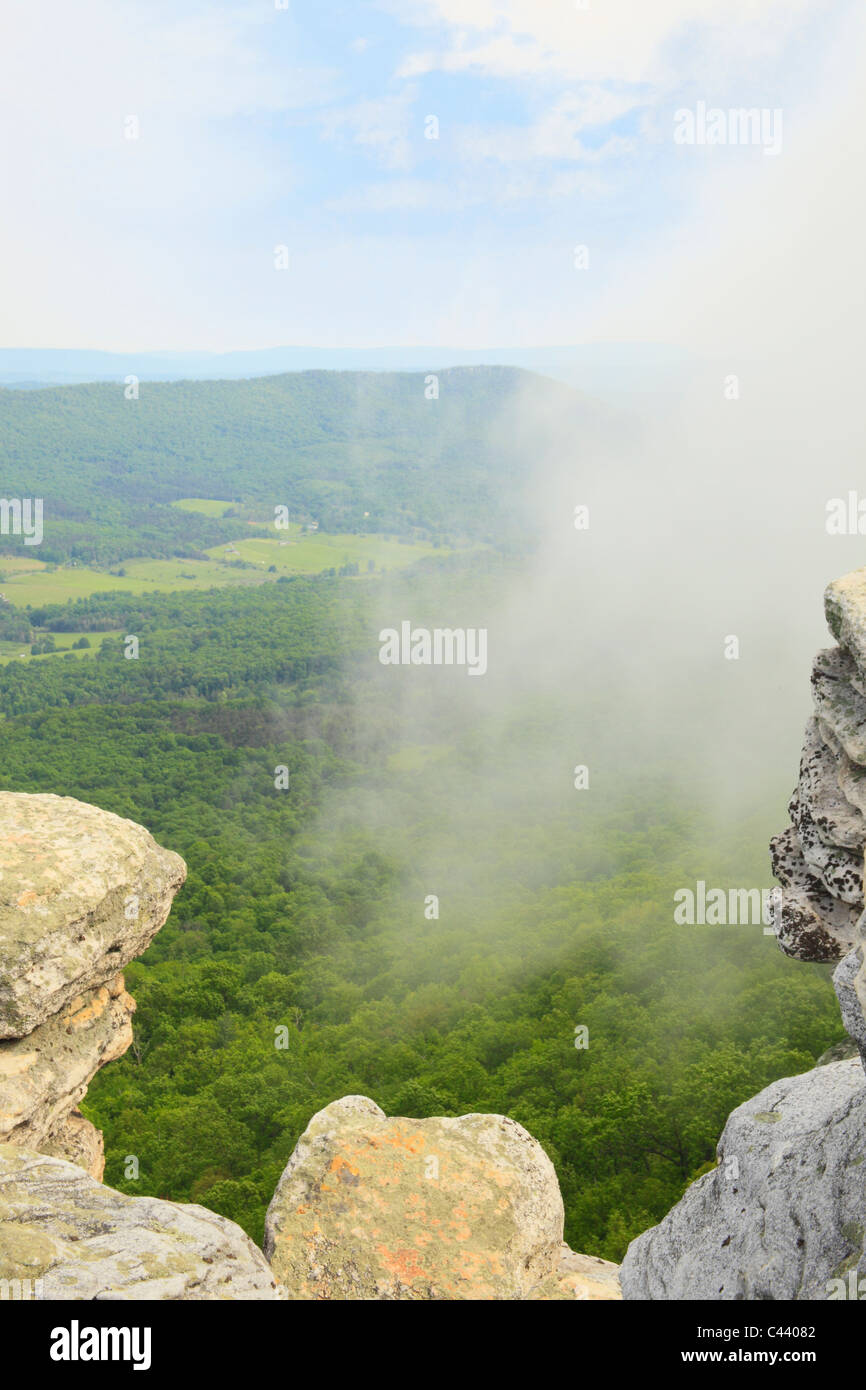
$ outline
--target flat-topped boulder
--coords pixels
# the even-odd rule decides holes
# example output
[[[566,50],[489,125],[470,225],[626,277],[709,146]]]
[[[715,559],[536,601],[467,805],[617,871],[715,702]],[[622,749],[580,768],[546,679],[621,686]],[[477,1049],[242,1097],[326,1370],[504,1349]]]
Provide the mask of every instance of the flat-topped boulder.
[[[148,1197],[132,1197],[101,1185],[73,1163],[0,1143],[0,1280],[41,1281],[41,1296],[47,1300],[250,1300],[283,1301],[286,1296],[259,1250],[236,1224],[198,1205],[181,1205]]]
[[[122,975],[114,980],[69,1001],[63,1010],[37,1027],[24,1038],[0,1041],[0,1143],[12,1143],[35,1149],[41,1148],[44,1140],[61,1126],[69,1111],[81,1100],[93,1075],[101,1066],[123,1055],[132,1042],[131,1020],[136,1005],[125,989]]]
[[[349,1095],[315,1114],[287,1165],[266,1215],[264,1248],[279,1281],[296,1300],[506,1300],[525,1299],[574,1297],[589,1269],[564,1267],[563,1206],[553,1165],[541,1147],[517,1122],[499,1115],[471,1114],[455,1118],[390,1118],[369,1098]],[[594,1296],[616,1296],[607,1269],[592,1267]]]
[[[181,857],[160,847],[144,827],[68,797],[0,792],[0,1038],[21,1038],[80,995],[108,982],[132,959],[144,951],[166,919],[175,893],[185,879],[186,868]]]

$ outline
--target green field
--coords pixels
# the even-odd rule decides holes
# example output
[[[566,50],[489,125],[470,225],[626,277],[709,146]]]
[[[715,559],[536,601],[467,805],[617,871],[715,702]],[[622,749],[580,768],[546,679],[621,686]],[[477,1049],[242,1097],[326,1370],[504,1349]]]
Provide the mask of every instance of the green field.
[[[206,498],[185,498],[174,501],[171,505],[183,510],[210,517],[222,517],[226,510],[234,505],[229,500],[217,500]]]
[[[54,641],[57,651],[53,653],[46,653],[34,656],[30,652],[30,644],[21,642],[0,641],[0,664],[22,659],[33,662],[47,661],[67,653],[75,657],[85,657],[94,654],[106,638],[121,636],[120,630],[108,631],[81,634],[77,631],[69,632],[54,632],[50,634]],[[72,645],[85,635],[91,644],[89,648],[79,648],[74,650]]]
[[[371,560],[376,570],[401,568],[425,556],[449,553],[443,548],[437,549],[430,544],[406,542],[373,535],[302,533],[300,527],[292,526],[289,531],[274,539],[256,538],[238,541],[231,549],[220,545],[206,552],[215,558],[224,558],[237,566],[238,559],[265,569],[274,564],[280,574],[317,573],[330,568],[339,568],[349,563],[357,563],[362,571],[367,570]]]
[[[449,553],[428,544],[399,541],[377,536],[307,534],[294,525],[282,539],[253,538],[207,550],[210,560],[168,559],[131,559],[115,570],[49,566],[31,558],[2,557],[0,590],[16,608],[58,603],[102,592],[123,591],[139,595],[157,592],[201,590],[232,585],[254,585],[279,578],[281,574],[312,574],[354,563],[365,573],[371,562],[375,570],[402,568],[428,555]]]

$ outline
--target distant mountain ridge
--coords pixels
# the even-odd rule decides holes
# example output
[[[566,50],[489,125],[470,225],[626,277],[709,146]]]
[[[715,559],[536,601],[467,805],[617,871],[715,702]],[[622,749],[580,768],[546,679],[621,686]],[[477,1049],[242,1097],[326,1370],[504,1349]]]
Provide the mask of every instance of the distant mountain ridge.
[[[521,348],[490,348],[466,349],[430,346],[400,346],[359,349],[292,346],[220,353],[197,351],[115,352],[69,349],[0,349],[0,386],[24,388],[109,381],[121,382],[129,375],[152,381],[239,379],[311,370],[398,372],[429,372],[465,366],[509,366],[540,373],[616,403],[637,395],[642,397],[675,389],[685,374],[696,370],[692,354],[667,344],[627,343]]]

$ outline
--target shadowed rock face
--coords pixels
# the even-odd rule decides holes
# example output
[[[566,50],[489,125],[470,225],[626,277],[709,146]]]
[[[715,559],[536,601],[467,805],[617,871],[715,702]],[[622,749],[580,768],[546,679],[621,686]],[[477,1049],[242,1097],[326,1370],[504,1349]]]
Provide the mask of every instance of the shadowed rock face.
[[[790,1300],[821,1301],[841,1296],[835,1281],[845,1280],[852,1269],[866,1275],[864,1187],[866,1156],[866,1085],[859,1059],[831,1063],[806,1074],[774,1083],[731,1113],[718,1146],[718,1167],[695,1182],[662,1222],[631,1243],[621,1269],[623,1295],[626,1300]]]
[[[64,1117],[57,1127],[40,1145],[40,1152],[76,1164],[98,1182],[102,1181],[105,1164],[103,1134],[77,1110],[71,1110]]]
[[[132,959],[143,952],[166,919],[173,896],[185,878],[185,866],[179,856],[161,848],[143,827],[70,798],[0,792],[0,1038],[22,1037],[66,1006],[73,998],[108,982]]]
[[[9,1145],[0,1145],[0,1280],[42,1280],[42,1297],[49,1300],[252,1300],[282,1301],[285,1297],[261,1253],[236,1224],[201,1207],[121,1194],[94,1181],[77,1165]]]
[[[562,1243],[563,1209],[555,1172],[541,1146],[518,1124],[501,1116],[476,1114],[453,1118],[420,1119],[388,1118],[370,1099],[350,1095],[314,1115],[285,1169],[267,1214],[264,1247],[275,1273],[292,1299],[413,1300],[619,1298],[615,1266],[573,1255]]]

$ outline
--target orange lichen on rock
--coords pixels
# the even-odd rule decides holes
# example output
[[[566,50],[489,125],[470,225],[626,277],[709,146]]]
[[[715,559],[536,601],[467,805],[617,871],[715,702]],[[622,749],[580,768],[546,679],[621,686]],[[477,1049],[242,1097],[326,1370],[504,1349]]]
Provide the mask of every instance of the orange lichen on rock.
[[[366,1097],[347,1097],[318,1112],[299,1141],[278,1186],[266,1220],[265,1252],[290,1299],[480,1300],[575,1297],[576,1269],[563,1270],[563,1208],[554,1169],[540,1145],[520,1126],[504,1116],[475,1114],[454,1118],[411,1119],[389,1118]],[[611,1297],[610,1285],[596,1278],[599,1290],[592,1297]]]

